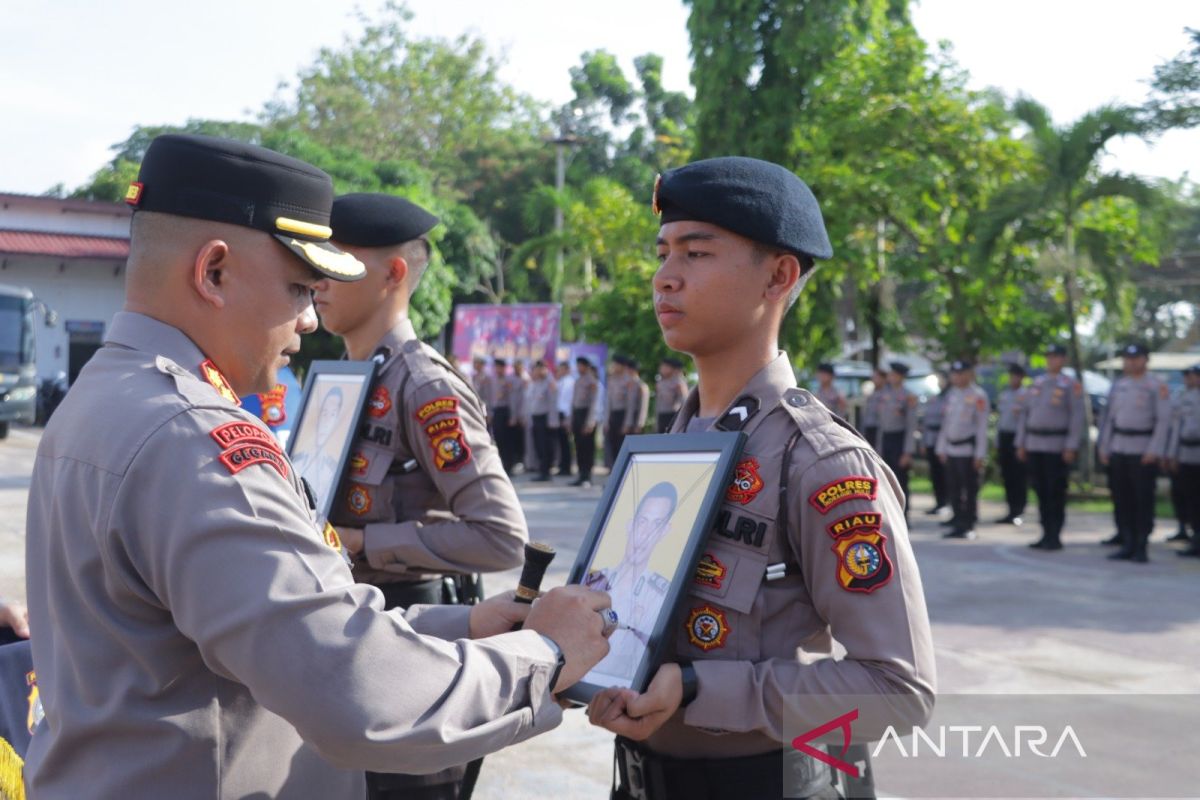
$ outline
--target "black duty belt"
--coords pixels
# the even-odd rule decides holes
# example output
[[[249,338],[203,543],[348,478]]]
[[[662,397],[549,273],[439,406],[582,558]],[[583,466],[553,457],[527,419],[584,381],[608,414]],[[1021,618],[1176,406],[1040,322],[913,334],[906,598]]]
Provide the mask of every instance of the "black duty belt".
[[[975,442],[976,438],[975,436],[971,436],[963,439],[955,440],[949,440],[948,444],[952,446],[959,446],[967,444],[971,444]]]
[[[1041,436],[1064,436],[1069,433],[1068,429],[1055,429],[1033,428],[1027,428],[1026,430],[1029,434]]]
[[[1148,436],[1152,435],[1154,431],[1153,429],[1145,430],[1125,429],[1114,426],[1114,433],[1126,436]]]
[[[1187,446],[1200,446],[1200,438],[1180,438],[1180,444]]]
[[[777,798],[783,795],[784,756],[782,749],[759,755],[727,758],[680,759],[659,755],[637,743],[623,737],[617,737],[615,744],[615,757],[620,786],[613,796],[635,800],[671,800],[694,797]],[[794,766],[789,757],[789,796],[810,797],[833,785],[834,775],[828,766],[796,752],[804,760]]]

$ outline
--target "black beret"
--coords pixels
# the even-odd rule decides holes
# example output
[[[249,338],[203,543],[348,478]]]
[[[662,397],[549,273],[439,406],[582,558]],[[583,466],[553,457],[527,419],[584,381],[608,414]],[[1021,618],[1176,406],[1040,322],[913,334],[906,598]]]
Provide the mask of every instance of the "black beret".
[[[835,374],[835,369],[832,363],[825,362],[819,364],[816,371],[830,374]]]
[[[611,361],[616,364],[627,367],[630,366],[630,362],[628,358],[620,354],[616,354],[611,357]]]
[[[497,367],[503,367],[507,366],[506,360],[501,358],[497,358],[493,360],[493,365]]]
[[[636,371],[640,368],[639,362],[635,359],[631,357],[626,357],[625,362],[626,367]]]
[[[339,243],[365,247],[383,247],[400,244],[416,239],[429,231],[439,223],[439,218],[419,206],[403,198],[385,194],[356,193],[339,196],[334,200],[331,215],[332,238]]]
[[[953,372],[963,372],[972,369],[973,365],[969,361],[963,360],[955,360],[950,365],[950,370]]]
[[[1122,356],[1127,357],[1144,356],[1148,356],[1148,349],[1143,345],[1135,343],[1130,343],[1122,351]]]
[[[1063,345],[1058,343],[1054,343],[1047,346],[1045,353],[1047,355],[1067,355],[1067,348]]]
[[[1008,374],[1026,375],[1026,370],[1022,365],[1015,363],[1009,363],[1007,367]]]
[[[576,364],[581,364],[585,365],[589,367],[594,367],[590,359],[584,356],[578,356],[574,359]]]
[[[910,366],[903,362],[896,361],[890,363],[889,366],[890,370],[906,377],[910,371]]]
[[[255,145],[208,136],[176,134],[156,136],[147,149],[137,177],[126,193],[126,202],[138,211],[149,211],[243,226],[269,233],[321,274],[340,281],[354,281],[366,274],[361,262],[330,244],[330,212],[333,200],[333,184],[328,174],[304,162]]]
[[[684,220],[710,223],[760,243],[817,259],[829,259],[833,254],[818,203],[808,186],[788,169],[773,163],[747,157],[721,157],[694,162],[664,173],[656,180],[653,205],[663,224]]]
[[[673,357],[667,357],[662,359],[662,363],[664,363],[673,368],[677,369],[681,369],[683,366],[683,362]]]

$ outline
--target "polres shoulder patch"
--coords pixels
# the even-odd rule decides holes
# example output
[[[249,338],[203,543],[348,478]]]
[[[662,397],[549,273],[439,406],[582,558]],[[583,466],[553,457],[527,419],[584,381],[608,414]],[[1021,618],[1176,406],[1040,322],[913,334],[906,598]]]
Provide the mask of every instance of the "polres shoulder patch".
[[[841,503],[854,499],[874,500],[877,496],[877,479],[870,476],[851,475],[840,478],[825,485],[810,495],[809,502],[812,507],[824,514]]]

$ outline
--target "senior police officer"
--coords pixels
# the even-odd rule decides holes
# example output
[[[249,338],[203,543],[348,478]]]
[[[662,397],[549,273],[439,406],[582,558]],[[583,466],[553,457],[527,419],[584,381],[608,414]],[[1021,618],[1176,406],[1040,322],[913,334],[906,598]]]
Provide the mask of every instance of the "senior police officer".
[[[1170,399],[1167,385],[1147,372],[1148,352],[1141,344],[1130,344],[1122,350],[1124,375],[1115,382],[1110,392],[1098,446],[1101,463],[1109,467],[1109,477],[1116,525],[1121,547],[1109,559],[1148,562],[1147,543],[1154,526],[1157,466],[1164,453],[1170,417]]]
[[[887,385],[880,390],[880,399],[878,404],[880,453],[884,461],[896,475],[905,504],[907,515],[908,476],[916,446],[914,435],[916,429],[918,401],[915,395],[905,387],[904,381],[911,369],[903,362],[895,361],[890,364],[887,376]]]
[[[689,390],[687,380],[683,374],[683,362],[670,356],[661,360],[655,388],[656,433],[666,433],[669,429],[672,421],[679,410]]]
[[[934,661],[922,588],[903,517],[902,496],[891,472],[852,429],[796,384],[791,362],[776,346],[780,322],[819,259],[832,255],[816,199],[801,180],[781,166],[749,158],[719,158],[692,163],[663,174],[654,197],[662,222],[657,243],[660,266],[653,279],[654,306],[667,345],[693,357],[699,377],[671,431],[742,430],[749,438],[703,557],[706,568],[690,583],[679,626],[672,635],[671,655],[641,696],[627,689],[604,689],[589,706],[590,720],[617,733],[618,798],[776,798],[783,797],[782,770],[785,717],[804,732],[846,712],[832,694],[888,695],[898,710],[894,723],[907,727],[926,718],[932,704]],[[828,767],[812,759],[794,765],[810,779],[787,796],[832,796]],[[831,657],[831,638],[846,646],[845,658]]]
[[[350,360],[374,359],[378,364],[362,429],[352,444],[348,480],[330,515],[342,541],[354,558],[355,579],[377,586],[384,594],[385,608],[403,608],[420,603],[473,603],[480,594],[475,574],[520,566],[528,529],[520,504],[487,431],[484,406],[465,378],[438,353],[420,341],[408,316],[410,298],[419,286],[432,254],[427,234],[439,223],[437,217],[404,198],[380,194],[350,194],[335,198],[331,214],[332,242],[364,263],[366,275],[356,282],[320,281],[313,298],[323,328],[341,337]],[[461,766],[426,776],[369,774],[372,797],[453,797]]]
[[[1178,553],[1182,556],[1200,556],[1200,364],[1196,364],[1184,371],[1186,387],[1180,396],[1176,405],[1171,434],[1166,451],[1168,469],[1181,483],[1181,495],[1184,502],[1184,516],[1192,531],[1191,543],[1187,548]]]
[[[548,688],[558,667],[560,688],[605,654],[600,596],[593,600],[582,590],[551,590],[528,614],[524,631],[507,633],[521,614],[503,597],[468,609],[421,607],[386,613],[378,590],[353,582],[332,527],[319,528],[308,492],[266,426],[237,406],[238,394],[265,391],[316,323],[309,294],[318,281],[362,279],[363,264],[328,244],[332,183],[325,172],[262,148],[208,137],[169,135],[153,140],[127,197],[134,208],[124,310],[113,320],[105,344],[86,366],[41,438],[29,495],[26,562],[34,661],[46,720],[33,737],[27,764],[28,791],[37,798],[358,797],[365,793],[362,769],[435,772],[553,727],[561,716]]]
[[[953,515],[949,531],[944,538],[975,539],[975,525],[978,520],[978,498],[980,478],[987,452],[987,426],[989,406],[986,393],[974,382],[973,365],[963,360],[956,360],[950,367],[952,388],[948,395],[944,420],[936,446],[936,452],[946,467],[947,483]]]
[[[1017,457],[1015,440],[1020,420],[1023,414],[1027,393],[1023,386],[1027,371],[1019,364],[1013,363],[1008,365],[1008,385],[999,392],[997,399],[997,455],[1006,497],[1007,513],[996,523],[1020,526],[1027,501],[1028,486],[1025,464]]]
[[[1084,430],[1084,399],[1081,383],[1062,373],[1066,358],[1066,348],[1060,344],[1050,344],[1046,350],[1046,372],[1036,378],[1028,389],[1024,404],[1024,413],[1020,415],[1015,440],[1017,458],[1026,465],[1038,503],[1042,537],[1029,547],[1050,551],[1062,550],[1061,533],[1065,522],[1068,473],[1075,460]]]
[[[927,399],[921,421],[921,443],[928,465],[934,498],[934,506],[926,511],[926,515],[938,515],[948,502],[944,466],[936,451],[937,439],[943,423],[947,396],[950,389],[948,378],[944,372],[938,371],[937,378],[940,387],[939,393]]]

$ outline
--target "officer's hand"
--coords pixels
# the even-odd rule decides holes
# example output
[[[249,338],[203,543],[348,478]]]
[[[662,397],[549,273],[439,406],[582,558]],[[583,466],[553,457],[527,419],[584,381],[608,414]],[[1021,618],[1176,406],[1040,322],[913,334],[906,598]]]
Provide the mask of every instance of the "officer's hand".
[[[900,468],[909,468],[912,462],[912,458],[910,454],[905,453],[900,456],[899,462]]]
[[[1075,450],[1068,449],[1068,450],[1063,451],[1062,457],[1065,464],[1069,465],[1075,462],[1077,454]],[[1103,460],[1102,458],[1102,463],[1107,463]]]
[[[350,527],[337,527],[336,531],[343,545],[350,554],[354,556],[360,555],[363,551],[365,546],[365,530],[362,528]]]
[[[649,737],[673,715],[681,703],[683,690],[680,666],[674,663],[666,663],[661,666],[644,694],[639,695],[631,690],[622,688],[609,688],[597,694],[589,705],[588,714],[591,723],[615,733],[637,741],[642,741]]]
[[[612,606],[608,593],[593,591],[579,584],[551,589],[535,601],[525,623],[525,627],[552,638],[563,652],[565,664],[553,691],[557,693],[575,684],[610,651],[608,642],[603,633],[604,622],[598,611]]]
[[[586,435],[590,435],[594,434],[596,427],[594,423],[583,428],[583,433]]]
[[[1016,449],[1016,456],[1019,461],[1023,462],[1027,462],[1027,452],[1026,448],[1021,447]]]
[[[28,639],[30,635],[28,619],[28,612],[26,606],[20,603],[14,603],[0,602],[0,627],[10,627],[17,636]]]
[[[532,606],[528,604],[514,602],[515,592],[509,591],[489,598],[471,607],[469,618],[469,637],[475,640],[511,631],[517,624],[525,621],[529,614]]]
[[[948,462],[948,456],[944,454],[939,454],[938,457],[939,461],[943,464],[949,463]]]
[[[1157,456],[1150,453],[1147,453],[1142,456],[1140,460],[1142,465],[1152,465],[1156,464],[1158,460]]]

